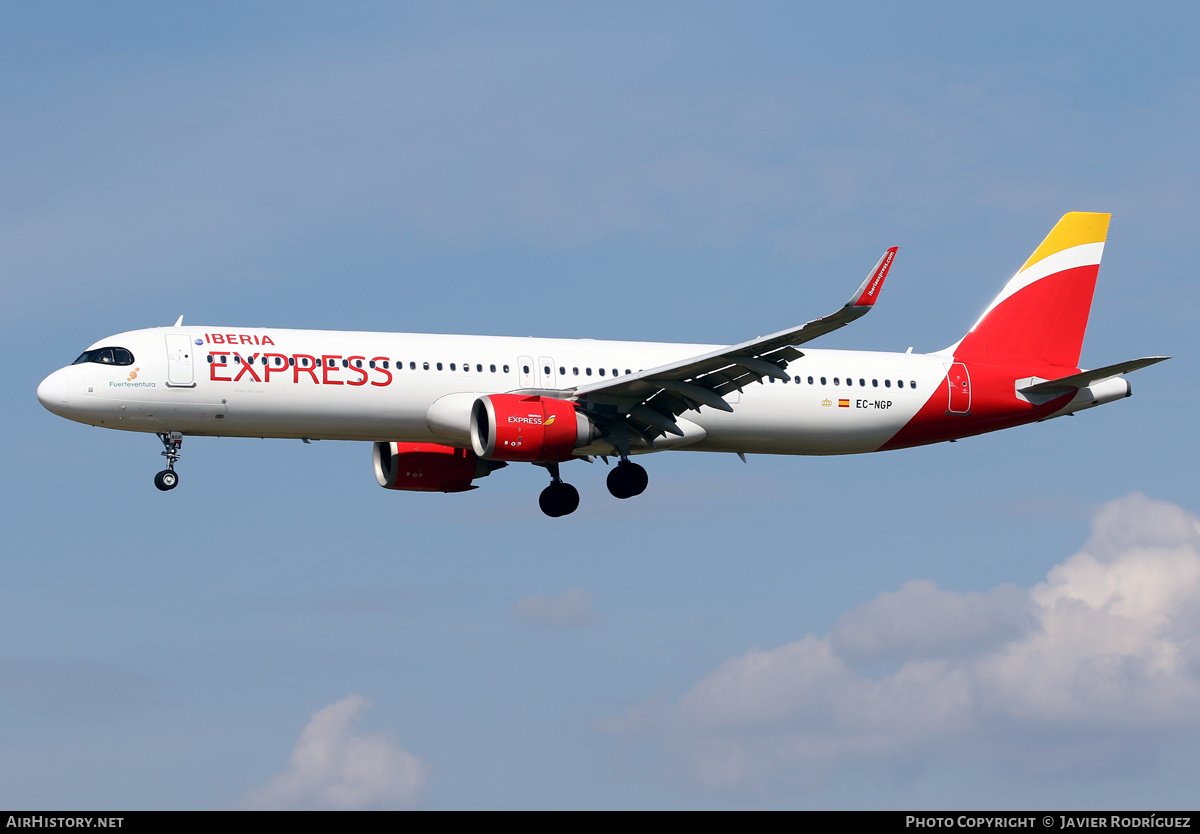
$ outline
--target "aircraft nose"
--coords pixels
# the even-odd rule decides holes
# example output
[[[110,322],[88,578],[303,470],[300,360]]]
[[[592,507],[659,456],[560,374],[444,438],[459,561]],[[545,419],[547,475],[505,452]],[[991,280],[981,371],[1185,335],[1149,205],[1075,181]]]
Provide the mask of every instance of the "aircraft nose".
[[[63,368],[52,373],[41,382],[37,390],[37,396],[40,402],[45,408],[53,413],[61,415],[68,405],[68,374],[67,369]]]

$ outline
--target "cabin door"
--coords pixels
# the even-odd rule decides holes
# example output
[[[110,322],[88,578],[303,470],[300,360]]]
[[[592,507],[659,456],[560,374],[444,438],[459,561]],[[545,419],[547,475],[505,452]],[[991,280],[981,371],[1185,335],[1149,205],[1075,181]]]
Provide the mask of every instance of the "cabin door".
[[[167,387],[195,387],[192,339],[187,334],[177,333],[165,334],[167,357]]]
[[[969,374],[965,363],[956,362],[950,365],[947,374],[947,379],[949,387],[949,400],[948,411],[952,414],[966,414],[970,413],[971,397],[971,391]]]

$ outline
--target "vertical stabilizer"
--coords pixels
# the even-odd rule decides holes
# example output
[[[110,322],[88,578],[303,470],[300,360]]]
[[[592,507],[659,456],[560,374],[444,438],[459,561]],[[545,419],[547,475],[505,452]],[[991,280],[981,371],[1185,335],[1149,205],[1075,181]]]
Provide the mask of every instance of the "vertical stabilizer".
[[[1110,216],[1103,213],[1071,212],[1063,217],[991,304],[968,333],[952,350],[957,360],[996,364],[1042,364],[1077,369]]]

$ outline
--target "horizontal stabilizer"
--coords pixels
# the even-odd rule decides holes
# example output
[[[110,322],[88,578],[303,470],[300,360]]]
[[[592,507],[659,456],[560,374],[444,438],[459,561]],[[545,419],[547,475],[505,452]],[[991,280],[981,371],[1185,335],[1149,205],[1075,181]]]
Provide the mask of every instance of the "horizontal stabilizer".
[[[1043,381],[1019,388],[1020,393],[1028,395],[1064,393],[1069,391],[1085,388],[1097,382],[1146,367],[1171,358],[1166,356],[1157,356],[1131,360],[1053,380]]]

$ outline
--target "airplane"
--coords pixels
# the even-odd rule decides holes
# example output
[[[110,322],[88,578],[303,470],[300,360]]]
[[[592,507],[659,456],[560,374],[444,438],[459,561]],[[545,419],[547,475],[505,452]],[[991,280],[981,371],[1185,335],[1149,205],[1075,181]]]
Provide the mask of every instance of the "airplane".
[[[74,363],[51,373],[36,389],[41,404],[54,414],[93,426],[157,434],[167,466],[154,477],[158,490],[174,489],[184,435],[371,441],[376,480],[387,489],[452,493],[476,489],[475,481],[514,462],[544,466],[552,480],[538,498],[543,513],[560,518],[578,509],[579,491],[561,479],[560,464],[574,459],[617,458],[606,479],[610,494],[623,500],[644,492],[648,472],[631,457],[666,450],[799,455],[857,454],[933,444],[1071,414],[1132,395],[1125,374],[1167,359],[1156,355],[1085,371],[1079,361],[1110,214],[1066,213],[961,340],[929,355],[799,348],[856,320],[873,309],[898,249],[889,248],[843,308],[806,324],[730,346],[564,339],[290,330],[267,327],[184,326],[182,315],[174,325],[121,333],[92,344]]]

